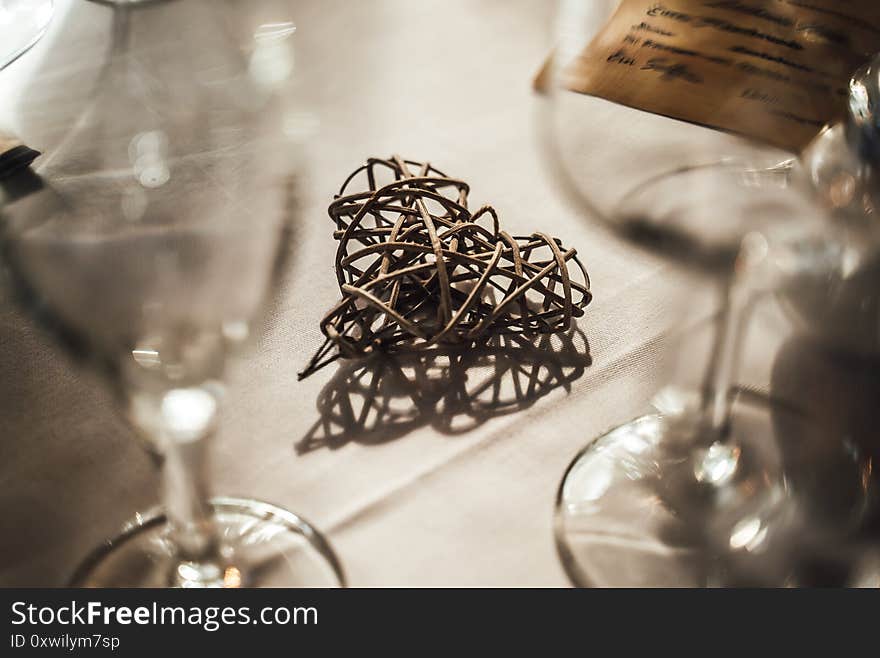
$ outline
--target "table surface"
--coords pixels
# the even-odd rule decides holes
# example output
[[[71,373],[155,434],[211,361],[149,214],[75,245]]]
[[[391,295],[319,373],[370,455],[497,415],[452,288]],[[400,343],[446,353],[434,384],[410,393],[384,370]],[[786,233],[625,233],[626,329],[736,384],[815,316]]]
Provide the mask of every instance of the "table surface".
[[[645,410],[669,359],[669,338],[687,333],[693,355],[713,306],[710,285],[611,237],[584,219],[554,184],[537,130],[539,107],[530,83],[548,49],[552,3],[529,0],[344,1],[289,2],[290,15],[296,24],[297,70],[303,125],[311,126],[292,280],[263,340],[232,366],[232,392],[213,451],[215,491],[267,500],[301,513],[329,536],[352,586],[567,586],[554,544],[551,514],[560,478],[572,457],[592,436]],[[296,376],[320,341],[319,317],[339,296],[331,263],[335,248],[325,207],[345,175],[367,157],[395,154],[426,160],[471,183],[474,206],[491,201],[513,233],[542,229],[577,247],[590,272],[595,299],[578,325],[589,343],[573,381],[556,382],[514,403],[470,418],[424,413],[404,428],[361,428],[339,421],[339,404],[361,404],[351,376],[356,364],[333,365],[300,383]],[[51,586],[62,584],[80,559],[137,511],[157,503],[157,476],[149,459],[117,414],[99,380],[79,370],[4,300],[0,318],[0,585]],[[55,149],[86,102],[108,42],[108,10],[81,0],[61,0],[50,32],[34,50],[0,74],[0,125],[46,153]],[[757,319],[767,334],[748,351],[747,384],[764,391],[796,362],[826,374],[829,366],[784,331],[778,314],[772,309]],[[842,385],[824,375],[810,378],[838,392]],[[467,377],[492,376],[485,367]]]

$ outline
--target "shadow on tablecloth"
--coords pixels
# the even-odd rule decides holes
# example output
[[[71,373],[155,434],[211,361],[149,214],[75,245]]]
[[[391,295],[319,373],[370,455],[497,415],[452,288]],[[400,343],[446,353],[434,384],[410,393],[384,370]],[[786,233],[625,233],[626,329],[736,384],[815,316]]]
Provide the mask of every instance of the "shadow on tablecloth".
[[[365,444],[380,444],[402,437],[417,428],[428,425],[447,435],[457,435],[471,430],[492,418],[526,409],[556,388],[568,390],[592,363],[587,339],[581,330],[574,329],[564,334],[525,336],[520,335],[496,337],[487,345],[477,348],[444,348],[427,353],[388,356],[381,353],[366,359],[344,362],[318,396],[317,407],[320,417],[295,447],[300,454],[324,447],[334,449],[353,441]]]

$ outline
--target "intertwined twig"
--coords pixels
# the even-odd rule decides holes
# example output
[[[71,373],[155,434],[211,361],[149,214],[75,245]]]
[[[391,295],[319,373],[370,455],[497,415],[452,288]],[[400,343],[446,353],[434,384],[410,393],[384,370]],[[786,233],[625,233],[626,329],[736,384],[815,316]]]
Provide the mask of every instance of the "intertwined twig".
[[[589,278],[574,249],[564,249],[559,241],[543,233],[513,237],[501,229],[495,209],[487,205],[472,214],[467,206],[468,184],[448,177],[434,167],[395,156],[388,160],[373,158],[349,176],[328,211],[336,226],[334,237],[339,241],[335,265],[343,299],[322,319],[321,328],[327,339],[300,377],[306,376],[339,356],[353,358],[379,350],[391,353],[428,351],[440,345],[475,345],[492,335],[553,333],[569,329],[572,317],[580,317],[591,298]],[[365,191],[349,192],[358,182],[364,185]]]

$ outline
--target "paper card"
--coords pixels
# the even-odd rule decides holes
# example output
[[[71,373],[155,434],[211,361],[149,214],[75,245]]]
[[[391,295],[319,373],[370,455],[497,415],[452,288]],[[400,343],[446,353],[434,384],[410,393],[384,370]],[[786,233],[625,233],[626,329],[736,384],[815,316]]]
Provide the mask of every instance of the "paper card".
[[[635,108],[744,135],[787,150],[800,151],[826,123],[838,119],[844,111],[851,74],[880,50],[880,3],[872,0],[624,0],[607,25],[583,51],[560,69],[563,84],[571,90],[600,97]]]

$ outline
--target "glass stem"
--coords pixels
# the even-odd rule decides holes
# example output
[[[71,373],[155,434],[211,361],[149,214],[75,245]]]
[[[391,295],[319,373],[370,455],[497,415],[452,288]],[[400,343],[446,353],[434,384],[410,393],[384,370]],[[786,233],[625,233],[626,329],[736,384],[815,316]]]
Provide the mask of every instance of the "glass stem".
[[[218,399],[203,387],[171,389],[162,398],[160,416],[162,423],[160,431],[162,452],[162,492],[165,511],[174,544],[176,561],[168,576],[170,587],[223,587],[226,567],[221,539],[216,526],[209,498],[208,457],[209,439],[213,435],[218,405]]]
[[[218,541],[210,507],[207,471],[207,436],[185,442],[171,441],[166,445],[163,467],[163,495],[166,514],[173,531],[177,550],[181,560],[197,563],[214,561],[219,555]]]
[[[701,412],[702,422],[707,445],[726,441],[729,435],[733,400],[732,390],[736,381],[742,341],[750,303],[752,298],[747,287],[735,275],[730,279],[725,281],[724,303],[718,321],[714,343],[706,377]]]

